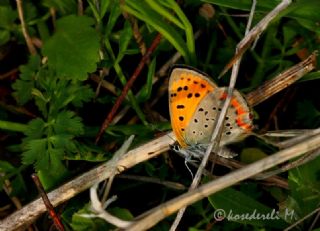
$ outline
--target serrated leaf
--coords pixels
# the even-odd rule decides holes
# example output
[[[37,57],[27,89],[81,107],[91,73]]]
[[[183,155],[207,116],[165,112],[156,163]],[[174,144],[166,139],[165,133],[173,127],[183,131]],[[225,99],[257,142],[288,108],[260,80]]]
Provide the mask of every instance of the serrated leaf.
[[[84,130],[82,122],[80,117],[75,116],[75,113],[70,111],[61,111],[57,116],[55,123],[53,124],[53,128],[56,134],[69,134],[75,136],[83,134]]]
[[[48,161],[47,153],[47,139],[33,139],[35,140],[31,140],[26,143],[26,150],[23,154],[22,152],[22,163],[26,165],[41,161],[42,159],[46,159],[46,163]]]
[[[12,30],[13,26],[14,23],[18,16],[18,15],[17,11],[13,10],[10,5],[5,5],[7,6],[0,6],[0,28],[8,30]]]
[[[68,143],[72,142],[73,136],[69,134],[58,134],[60,135],[56,135],[49,137],[49,140],[51,144],[52,144],[54,149],[52,150],[64,150]],[[57,153],[60,154],[60,151]]]
[[[88,85],[82,86],[77,85],[70,88],[69,94],[75,97],[72,100],[72,104],[77,107],[82,107],[84,102],[89,102],[94,96],[94,91]]]
[[[99,60],[99,39],[96,31],[92,28],[93,22],[91,18],[84,16],[76,16],[72,15],[59,19],[57,22],[57,32],[43,45],[43,54],[48,57],[48,66],[56,71],[57,75],[68,79],[79,80],[84,80],[87,78],[87,74],[96,70],[97,64]]]
[[[28,139],[35,139],[43,137],[44,131],[46,124],[41,118],[37,118],[32,120],[28,123],[28,129],[24,132]]]
[[[31,56],[27,64],[25,65],[20,66],[20,73],[21,71],[20,77],[12,86],[15,91],[13,94],[19,104],[23,105],[24,104],[30,100],[32,96],[31,94],[32,90],[34,87],[34,81],[36,78],[37,73],[40,67],[40,57],[36,55],[35,56]]]
[[[15,167],[10,163],[6,161],[0,160],[0,173],[11,172],[15,170]]]

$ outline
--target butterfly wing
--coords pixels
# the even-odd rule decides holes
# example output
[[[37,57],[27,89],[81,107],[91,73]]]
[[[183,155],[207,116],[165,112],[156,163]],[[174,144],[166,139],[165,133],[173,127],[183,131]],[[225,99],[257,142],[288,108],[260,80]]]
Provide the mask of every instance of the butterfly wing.
[[[172,70],[170,77],[169,84],[169,106],[172,129],[175,134],[177,140],[181,147],[185,147],[188,145],[187,138],[186,130],[188,129],[190,121],[199,105],[202,101],[208,94],[213,92],[218,89],[216,85],[208,78],[203,74],[195,70],[189,69],[185,67],[177,67]]]
[[[218,119],[217,116],[220,112],[227,95],[227,88],[219,88],[212,92],[206,95],[198,105],[195,111],[190,120],[190,122],[186,130],[186,142],[190,145],[203,144],[207,144],[210,142],[214,127],[215,121]],[[251,117],[250,110],[246,102],[239,92],[235,90],[224,122],[222,135],[220,144],[221,146],[228,143],[237,141],[246,134],[252,129],[252,122]]]
[[[226,117],[224,124],[224,129],[223,131],[220,145],[224,145],[229,143],[236,142],[242,139],[246,136],[249,135],[253,128],[252,114],[251,110],[246,101],[243,97],[239,91],[235,90],[233,92],[233,96],[231,100],[229,108],[227,112]],[[220,98],[224,104],[224,102],[227,96],[227,89],[228,88],[224,87],[219,89],[221,93]]]

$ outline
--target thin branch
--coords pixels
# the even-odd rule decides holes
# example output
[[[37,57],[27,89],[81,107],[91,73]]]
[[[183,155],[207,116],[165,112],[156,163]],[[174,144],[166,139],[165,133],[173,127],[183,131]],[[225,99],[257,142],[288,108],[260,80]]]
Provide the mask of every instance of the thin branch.
[[[127,12],[126,11],[122,11],[122,14],[125,19],[131,24],[131,27],[133,32],[133,36],[135,39],[136,43],[137,43],[139,48],[142,55],[146,55],[145,54],[147,50],[145,42],[144,42],[142,34],[140,32],[138,25],[137,19]],[[122,5],[122,7],[125,3],[125,0],[120,0],[120,5]]]
[[[173,144],[175,139],[173,133],[168,134],[163,136],[138,147],[128,152],[116,163],[112,161],[109,161],[97,167],[66,183],[48,194],[48,198],[54,207],[68,200],[78,194],[88,189],[93,185],[98,183],[110,177],[114,173],[114,169],[118,166],[117,171],[122,172],[142,162],[155,157],[164,152],[169,150],[169,145]],[[46,209],[41,199],[37,199],[4,219],[0,221],[0,230],[12,231],[23,230],[40,216]]]
[[[316,209],[310,213],[305,216],[294,223],[290,225],[290,226],[285,229],[284,230],[284,231],[288,231],[300,224],[302,222],[314,215],[314,214],[319,212],[320,211],[320,207]]]
[[[55,212],[54,208],[51,203],[47,196],[47,195],[37,175],[36,174],[32,174],[32,178],[39,192],[44,204],[46,207],[49,214],[53,221],[56,228],[60,231],[64,231],[65,229],[61,221],[61,219],[59,215]]]
[[[127,83],[124,87],[122,92],[120,96],[117,99],[115,103],[107,117],[104,121],[100,129],[96,138],[95,143],[98,143],[103,133],[107,128],[111,122],[114,117],[120,106],[134,82],[137,78],[138,77],[147,61],[150,57],[153,52],[157,47],[161,40],[161,34],[157,34],[151,45],[148,49],[145,55],[143,56],[134,72]]]
[[[245,51],[249,48],[251,44],[256,38],[260,36],[263,31],[268,27],[269,23],[285,9],[290,5],[292,1],[290,0],[282,0],[282,2],[262,19],[256,26],[252,28],[248,35],[243,38],[238,45],[239,50],[234,56],[231,60],[226,66],[221,73],[220,72],[219,78],[225,74],[232,66],[235,61],[240,57],[242,56]]]
[[[320,148],[320,134],[305,141],[297,144],[289,148],[276,153],[232,172],[197,188],[158,206],[140,216],[142,218],[125,230],[130,231],[138,231],[147,230],[166,217],[174,213],[179,209],[202,199],[219,191],[231,186],[277,165],[289,160],[297,157],[307,152]]]
[[[288,69],[280,74],[274,78],[263,83],[264,84],[246,95],[246,99],[247,103],[251,106],[255,106],[267,99],[273,95],[287,87],[295,82],[306,74],[315,69],[316,65],[316,58],[318,54],[318,51],[314,51],[313,53],[304,60]]]
[[[223,125],[227,111],[233,95],[233,91],[235,86],[238,73],[242,56],[239,56],[235,62],[233,66],[231,77],[229,85],[226,99],[224,103],[221,111],[218,116],[218,120],[215,123],[213,133],[210,140],[210,143],[202,159],[198,169],[190,187],[189,190],[193,190],[200,184],[201,178],[206,166],[210,156],[211,152],[217,153],[218,151],[221,135],[223,129]],[[186,207],[182,207],[179,211],[169,231],[175,231],[177,228],[185,212]],[[251,11],[250,17],[247,24],[251,24],[253,13]],[[248,25],[245,34],[246,36],[249,32],[250,25]],[[239,44],[236,49],[236,53],[240,52],[239,51]],[[252,11],[256,8],[252,7]]]
[[[22,4],[22,0],[16,0],[18,13],[19,14],[19,18],[21,23],[22,32],[24,37],[25,38],[28,49],[31,55],[36,55],[37,53],[37,52],[28,33],[27,27],[24,19],[23,8]]]

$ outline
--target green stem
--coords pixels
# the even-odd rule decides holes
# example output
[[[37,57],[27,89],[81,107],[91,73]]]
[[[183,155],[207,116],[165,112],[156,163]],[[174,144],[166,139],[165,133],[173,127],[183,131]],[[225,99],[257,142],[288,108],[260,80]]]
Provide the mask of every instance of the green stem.
[[[0,120],[0,129],[8,130],[13,131],[20,132],[24,132],[28,129],[28,125],[19,123],[12,122]]]
[[[107,49],[114,62],[114,64],[113,66],[123,86],[127,83],[127,81],[118,62],[116,62],[116,58],[114,54],[110,43],[108,39],[106,39],[105,42],[106,49]],[[128,95],[129,100],[133,108],[136,112],[138,116],[143,123],[144,125],[148,125],[148,123],[146,120],[145,116],[139,106],[131,90],[129,90]]]
[[[239,40],[239,41],[243,38],[243,34],[239,29],[239,25],[236,25],[234,21],[229,15],[227,11],[226,11],[224,7],[220,7],[221,11],[224,13],[224,17],[225,17],[228,23],[231,27],[233,32],[235,33]]]
[[[184,13],[179,6],[175,1],[172,1],[171,6],[172,4],[173,9],[184,25],[185,26],[186,42],[188,48],[188,52],[190,56],[191,65],[195,65],[196,63],[195,46],[195,41],[193,32],[193,28],[190,22]]]
[[[268,59],[270,56],[271,49],[271,45],[273,40],[273,37],[276,31],[274,26],[270,26],[266,33],[265,41],[263,47],[261,57],[257,60],[258,65],[252,79],[250,86],[254,87],[260,85],[265,75],[264,73],[266,68],[264,67],[269,64]]]

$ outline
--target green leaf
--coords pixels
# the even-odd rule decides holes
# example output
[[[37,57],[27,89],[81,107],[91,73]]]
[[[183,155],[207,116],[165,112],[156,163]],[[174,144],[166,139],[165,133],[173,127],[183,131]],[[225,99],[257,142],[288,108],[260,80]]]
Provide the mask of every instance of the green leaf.
[[[53,8],[57,10],[58,12],[64,14],[62,15],[75,14],[77,13],[77,2],[72,0],[62,0],[64,1],[58,0],[44,0],[42,4],[47,7],[49,8]]]
[[[252,1],[250,0],[240,0],[236,1],[230,0],[204,0],[202,1],[206,2],[229,8],[241,10],[250,11],[252,5]],[[279,2],[278,0],[261,0],[257,2],[256,7],[256,12],[266,11],[268,12],[274,8]]]
[[[100,3],[100,18],[102,19],[105,15],[109,7],[112,4],[112,7],[111,6],[112,11],[114,7],[115,8],[114,4],[113,5],[112,3],[114,3],[115,2],[111,0],[101,0]]]
[[[319,168],[320,164],[320,159],[319,157],[301,166],[294,168],[289,171],[289,177],[288,175],[290,192],[292,198],[297,202],[301,210],[299,216],[301,218],[315,210],[319,206],[320,196],[320,172]]]
[[[53,153],[53,158],[58,158],[56,159],[52,159],[51,164],[46,168],[48,169],[42,169],[37,172],[39,179],[40,177],[41,182],[46,190],[49,190],[56,186],[56,185],[61,184],[68,174],[69,174],[67,170],[63,164],[61,163],[60,158],[58,153]]]
[[[63,111],[59,113],[54,124],[53,123],[53,128],[56,134],[69,134],[73,136],[77,136],[83,134],[84,132],[83,123],[82,125],[81,118],[76,116],[75,117],[75,113],[70,111]]]
[[[72,221],[71,226],[73,230],[82,231],[92,230],[97,231],[110,230],[115,227],[111,226],[113,225],[108,224],[103,220],[99,218],[88,218],[81,215],[85,215],[90,214],[92,213],[89,208],[89,205],[86,205],[81,209],[75,213],[74,213],[72,217]]]
[[[134,218],[134,217],[131,212],[127,209],[116,207],[114,208],[112,208],[108,210],[109,212],[115,216],[127,221],[135,219]]]
[[[0,173],[9,172],[13,172],[16,168],[10,163],[6,161],[0,160]]]
[[[87,85],[83,86],[76,85],[72,87],[74,88],[70,88],[69,93],[71,95],[75,97],[72,100],[72,104],[76,107],[82,107],[84,102],[89,102],[94,96],[94,92],[92,88],[89,88],[91,87]]]
[[[259,202],[253,199],[249,196],[239,191],[237,191],[231,188],[227,188],[208,197],[210,202],[216,210],[220,209],[224,213],[225,219],[230,219],[228,220],[244,224],[250,224],[256,226],[279,228],[284,228],[286,224],[281,218],[277,216],[277,210],[270,208]],[[267,216],[275,218],[273,219],[258,219],[257,216]]]
[[[282,14],[288,17],[296,19],[302,26],[307,22],[306,28],[310,28],[311,24],[313,24],[312,28],[319,31],[319,27],[317,27],[315,22],[319,22],[320,16],[318,13],[320,10],[320,5],[318,0],[297,0],[292,3]],[[252,4],[252,0],[240,0],[236,1],[232,0],[203,0],[206,2],[229,8],[250,11]],[[262,12],[267,13],[274,9],[277,4],[281,3],[277,0],[258,0],[256,7],[256,12]]]
[[[7,43],[10,39],[10,32],[5,30],[0,30],[0,46],[1,46]]]
[[[36,168],[39,167],[40,164],[38,163],[42,162],[45,162],[43,166],[40,166],[41,167],[43,168],[48,167],[49,160],[47,154],[47,139],[34,139],[29,141],[27,141],[25,149],[28,150],[24,152],[22,158],[22,163],[26,165],[36,163]]]
[[[117,20],[121,14],[121,12],[119,4],[116,0],[116,2],[113,1],[113,3],[111,9],[110,15],[107,22],[105,35],[107,39],[109,37],[117,21]]]
[[[76,16],[72,15],[59,19],[57,22],[57,31],[44,45],[42,50],[44,55],[48,56],[48,67],[54,69],[59,77],[64,77],[68,79],[79,80],[85,80],[87,77],[87,73],[95,71],[97,66],[96,64],[99,60],[99,39],[96,31],[91,27],[93,24],[93,20],[85,16]]]
[[[320,71],[315,71],[317,72],[312,72],[307,74],[302,78],[298,81],[300,82],[315,80],[320,79]]]
[[[144,1],[140,1],[140,3],[136,5],[135,1],[129,0],[125,2],[127,4],[123,6],[124,10],[150,25],[162,34],[180,53],[187,61],[187,63],[189,59],[187,46],[182,37],[179,33],[177,33],[176,29],[165,21],[163,20],[162,16],[157,13],[147,5]]]
[[[22,105],[29,101],[31,98],[31,93],[35,83],[34,82],[37,78],[37,73],[40,67],[40,61],[41,61],[39,56],[35,55],[36,56],[30,56],[28,63],[25,65],[20,66],[20,70],[21,74],[20,75],[20,79],[16,80],[16,81],[12,86],[15,91],[13,94],[18,103]]]
[[[124,27],[120,34],[119,47],[119,51],[118,55],[116,59],[116,62],[120,62],[126,53],[129,44],[133,34],[132,35],[132,31],[130,23],[127,20],[124,25]]]
[[[14,27],[14,23],[18,16],[18,15],[17,11],[13,10],[9,4],[8,5],[0,6],[0,29],[4,29],[9,31],[13,29]]]
[[[1,174],[0,181],[0,188],[3,189],[3,185],[5,181],[5,180],[10,179],[10,187],[11,189],[9,193],[10,196],[20,196],[27,192],[27,188],[20,172],[21,171],[20,169],[15,167],[10,163],[9,162],[0,160],[0,176]]]
[[[185,29],[183,24],[174,16],[170,13],[169,9],[172,9],[170,4],[168,3],[171,1],[166,2],[166,0],[165,1],[161,1],[157,2],[156,0],[145,0],[150,7],[160,15],[164,17],[169,21],[173,23],[181,29]],[[162,5],[165,5],[167,8],[162,7]]]
[[[150,98],[152,91],[152,82],[155,72],[156,62],[156,58],[154,58],[150,64],[149,66],[147,78],[147,82],[142,88],[139,93],[137,100],[140,102],[144,102]]]
[[[82,142],[81,143],[76,141],[73,142],[76,151],[68,153],[65,159],[70,160],[83,160],[93,162],[100,162],[105,161],[108,159],[106,154],[104,150],[101,150],[103,149],[99,147],[94,145],[87,145]]]
[[[32,120],[28,123],[28,129],[24,130],[26,131],[24,132],[27,137],[27,140],[31,139],[35,139],[42,138],[43,134],[44,136],[44,132],[46,125],[45,120],[44,122],[41,118],[37,118]]]

